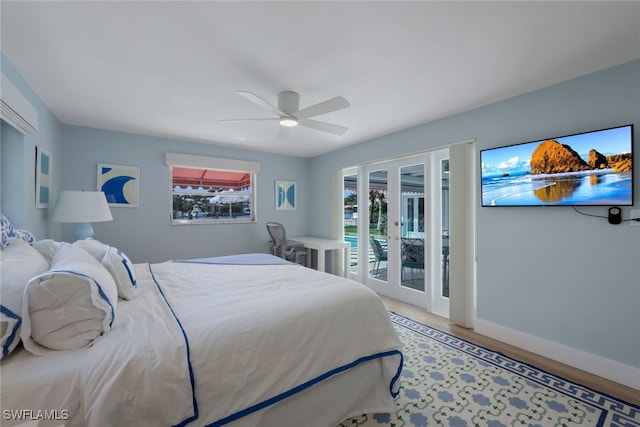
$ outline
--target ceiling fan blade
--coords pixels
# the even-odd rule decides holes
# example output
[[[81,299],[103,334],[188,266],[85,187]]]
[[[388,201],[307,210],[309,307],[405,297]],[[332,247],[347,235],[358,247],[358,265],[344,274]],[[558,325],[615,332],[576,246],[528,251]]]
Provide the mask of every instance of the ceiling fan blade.
[[[341,97],[336,97],[305,108],[295,113],[294,114],[297,119],[306,118],[319,115],[324,114],[346,108],[350,106],[349,102],[345,98]]]
[[[254,94],[250,92],[244,91],[237,91],[238,94],[250,101],[260,106],[269,110],[275,114],[279,116],[286,115],[285,113],[279,110],[279,109],[263,99]]]
[[[345,127],[325,122],[318,121],[309,119],[298,119],[298,124],[301,126],[307,127],[337,135],[343,135],[349,128]]]
[[[232,122],[251,121],[278,121],[281,119],[279,118],[243,118],[241,119],[222,119],[218,121],[223,122]]]

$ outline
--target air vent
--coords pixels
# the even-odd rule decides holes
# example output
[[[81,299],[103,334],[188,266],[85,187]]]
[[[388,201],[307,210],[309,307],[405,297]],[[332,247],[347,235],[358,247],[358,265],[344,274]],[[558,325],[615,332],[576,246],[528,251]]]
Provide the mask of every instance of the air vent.
[[[24,96],[9,80],[3,73],[2,75],[0,94],[0,118],[6,122],[24,135],[30,135],[38,132],[38,114],[36,109]]]

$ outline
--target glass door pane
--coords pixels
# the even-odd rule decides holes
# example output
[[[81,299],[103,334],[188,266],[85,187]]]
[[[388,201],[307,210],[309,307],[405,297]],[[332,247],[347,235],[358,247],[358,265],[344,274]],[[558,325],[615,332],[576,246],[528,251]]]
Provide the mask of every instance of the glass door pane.
[[[401,229],[400,243],[399,247],[401,264],[400,275],[400,286],[424,292],[425,288],[425,192],[424,163],[414,164],[415,165],[402,166],[399,171],[400,175],[400,207]]]
[[[388,226],[387,222],[388,188],[388,171],[385,169],[368,172],[368,207],[367,211],[368,225],[368,260],[369,266],[368,271],[369,277],[380,281],[387,282],[388,278],[388,253],[387,230]]]
[[[431,173],[433,190],[436,197],[432,198],[434,204],[433,208],[434,216],[432,237],[433,243],[433,267],[431,301],[431,311],[445,318],[449,318],[449,265],[450,259],[449,250],[450,220],[449,195],[449,149],[445,149],[432,152]]]
[[[344,228],[344,241],[350,243],[350,266],[349,271],[351,275],[358,275],[358,206],[357,202],[358,178],[358,174],[350,174],[343,177],[343,192],[344,200],[343,204],[344,212],[343,222]]]
[[[442,216],[441,220],[442,226],[442,281],[441,296],[445,298],[449,298],[449,160],[444,158],[441,162],[441,172]]]

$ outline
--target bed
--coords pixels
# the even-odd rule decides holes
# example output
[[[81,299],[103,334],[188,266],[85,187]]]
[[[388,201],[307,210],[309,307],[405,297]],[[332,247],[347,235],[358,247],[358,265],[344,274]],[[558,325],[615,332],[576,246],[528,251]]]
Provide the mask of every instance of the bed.
[[[394,411],[402,362],[401,345],[379,297],[363,285],[344,278],[312,270],[263,253],[149,264],[131,264],[123,253],[94,240],[89,246],[102,248],[110,254],[93,253],[80,243],[68,244],[49,241],[27,243],[47,260],[47,270],[30,278],[24,292],[20,343],[2,359],[0,370],[2,382],[2,425],[19,425],[27,421],[42,425],[65,425],[74,426],[167,425],[251,427],[295,425],[331,427],[357,414]],[[107,289],[105,275],[94,281],[86,270],[73,277],[92,286],[100,282],[95,293],[100,300],[111,292],[111,304],[99,308],[104,315],[93,329],[101,329],[94,337],[78,334],[78,322],[71,337],[60,338],[60,329],[53,325],[61,315],[59,306],[46,323],[56,338],[39,336],[36,286],[64,280],[56,277],[84,268],[89,259],[117,259],[120,255],[134,290],[126,300],[117,285],[117,296]],[[76,348],[51,350],[56,344],[68,338]],[[11,258],[5,247],[2,262]],[[83,262],[67,260],[79,254]],[[117,282],[117,272],[105,268]]]

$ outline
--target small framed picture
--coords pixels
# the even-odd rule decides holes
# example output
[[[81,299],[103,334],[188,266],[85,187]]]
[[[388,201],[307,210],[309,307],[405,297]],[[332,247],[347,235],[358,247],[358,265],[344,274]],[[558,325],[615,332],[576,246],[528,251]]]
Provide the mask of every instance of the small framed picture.
[[[296,210],[296,181],[289,181],[275,180],[275,192],[276,210]]]
[[[97,164],[97,190],[104,192],[110,207],[139,207],[139,187],[140,171],[138,167],[99,163]]]
[[[36,201],[36,208],[46,208],[49,206],[50,192],[52,181],[51,175],[52,169],[52,157],[51,153],[38,146],[36,148]]]

